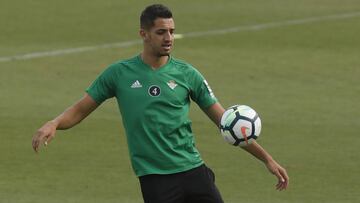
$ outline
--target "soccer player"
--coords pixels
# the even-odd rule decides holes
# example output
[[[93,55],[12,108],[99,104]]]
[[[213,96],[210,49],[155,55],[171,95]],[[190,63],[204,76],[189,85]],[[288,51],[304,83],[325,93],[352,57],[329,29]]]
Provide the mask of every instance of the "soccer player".
[[[55,136],[56,130],[68,129],[79,123],[107,99],[115,97],[122,115],[125,130],[133,169],[138,178],[145,203],[217,203],[224,202],[214,182],[214,173],[204,163],[195,147],[191,126],[191,122],[188,117],[190,100],[194,101],[218,127],[224,110],[204,78],[193,66],[170,55],[173,46],[175,26],[171,11],[163,5],[155,4],[145,8],[140,17],[140,29],[139,33],[143,41],[143,49],[141,53],[132,58],[117,62],[111,65],[88,87],[84,96],[76,103],[54,119],[44,124],[33,137],[32,143],[33,149],[37,152],[42,144],[48,145]],[[279,165],[260,145],[255,142],[243,148],[248,152],[265,163],[270,172],[274,174],[278,180],[276,188],[282,190],[287,188],[289,179],[286,170]]]

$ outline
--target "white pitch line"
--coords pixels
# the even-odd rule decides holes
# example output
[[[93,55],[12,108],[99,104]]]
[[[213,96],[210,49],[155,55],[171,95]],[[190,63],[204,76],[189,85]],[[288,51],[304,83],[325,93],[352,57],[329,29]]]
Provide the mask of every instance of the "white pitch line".
[[[46,57],[51,56],[58,56],[70,54],[74,53],[78,53],[97,50],[102,49],[112,48],[125,47],[129,47],[137,44],[141,44],[142,41],[138,40],[133,40],[131,41],[123,42],[106,44],[90,46],[81,47],[64,49],[40,52],[34,52],[21,55],[17,55],[5,57],[0,57],[0,62],[14,61],[19,60],[26,60],[30,59]]]
[[[297,25],[310,23],[324,21],[336,20],[349,18],[358,17],[360,16],[360,12],[353,12],[355,13],[350,13],[333,15],[314,17],[299,19],[289,20],[285,21],[273,22],[266,23],[253,25],[243,26],[234,27],[216,30],[205,31],[199,32],[195,32],[184,34],[183,35],[184,38],[189,37],[197,37],[215,35],[227,34],[232,33],[244,31],[254,31],[263,30],[271,28],[288,26],[293,25]]]
[[[272,22],[260,24],[240,26],[233,27],[222,29],[205,31],[193,32],[183,34],[179,34],[174,37],[178,39],[185,38],[190,38],[207,36],[218,35],[240,32],[245,31],[256,31],[263,30],[271,28],[288,26],[293,25],[297,25],[318,22],[344,19],[358,17],[360,16],[360,12],[353,12],[351,13],[339,14],[306,18],[289,20],[284,21]],[[40,52],[33,52],[19,55],[9,56],[0,57],[0,62],[4,62],[20,60],[26,60],[51,56],[58,56],[70,54],[74,53],[78,53],[97,50],[101,49],[114,48],[124,48],[143,43],[141,40],[132,40],[130,41],[98,45],[81,47],[55,50]]]

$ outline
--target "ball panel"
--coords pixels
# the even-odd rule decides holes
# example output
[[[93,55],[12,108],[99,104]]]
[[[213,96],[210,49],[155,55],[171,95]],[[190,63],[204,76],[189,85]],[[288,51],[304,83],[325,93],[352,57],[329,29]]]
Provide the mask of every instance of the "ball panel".
[[[220,123],[222,127],[225,127],[227,122],[228,123],[230,122],[228,121],[232,118],[229,118],[229,115],[233,112],[235,111],[233,109],[229,109],[225,111],[221,118],[221,122]]]
[[[245,105],[241,105],[237,107],[237,111],[241,114],[239,115],[252,119],[258,114],[250,107]]]
[[[261,121],[261,120],[258,116],[254,123],[255,125],[255,135],[258,137],[260,135],[261,131],[261,126],[262,128]]]
[[[237,141],[237,139],[236,141],[232,135],[231,135],[229,131],[226,132],[227,135],[222,137],[224,138],[224,140],[228,143],[234,145]]]
[[[250,136],[252,131],[252,126],[251,122],[245,120],[239,119],[233,127],[232,129],[237,137],[237,138],[241,139]]]

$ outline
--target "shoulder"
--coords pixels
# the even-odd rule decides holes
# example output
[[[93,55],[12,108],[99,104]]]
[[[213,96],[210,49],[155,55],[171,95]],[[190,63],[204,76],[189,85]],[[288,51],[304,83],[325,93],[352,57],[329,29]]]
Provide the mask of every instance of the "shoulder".
[[[138,64],[138,57],[136,56],[133,57],[128,59],[123,59],[115,62],[110,65],[110,66],[108,67],[113,69],[125,67]]]
[[[136,66],[138,63],[137,56],[127,59],[120,60],[115,62],[111,64],[106,68],[104,72],[108,72],[110,74],[120,74],[129,69],[131,69],[131,67]]]
[[[115,64],[119,65],[120,66],[126,66],[137,65],[139,62],[139,56],[137,55],[133,57],[128,59],[124,59],[116,62]]]
[[[186,74],[192,74],[200,72],[191,64],[183,60],[172,57],[172,62],[175,68],[180,71]]]

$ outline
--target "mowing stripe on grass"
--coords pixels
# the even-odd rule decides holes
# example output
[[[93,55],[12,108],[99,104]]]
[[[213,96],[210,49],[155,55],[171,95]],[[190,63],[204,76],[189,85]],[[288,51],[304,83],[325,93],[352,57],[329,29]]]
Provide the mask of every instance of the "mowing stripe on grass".
[[[263,30],[271,28],[282,27],[286,26],[312,23],[316,22],[336,20],[351,18],[360,16],[360,12],[354,12],[350,13],[340,14],[333,15],[321,16],[290,20],[251,25],[239,26],[222,29],[194,32],[187,33],[175,35],[175,38],[181,39],[182,38],[190,38],[217,35],[247,31],[254,31]],[[55,50],[40,52],[32,52],[30,53],[17,55],[0,57],[0,62],[4,62],[20,60],[27,60],[37,58],[47,57],[52,56],[58,56],[76,53],[78,53],[99,50],[99,49],[118,48],[124,48],[143,43],[141,40],[132,40],[130,41],[98,45],[73,48]]]

